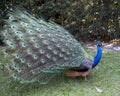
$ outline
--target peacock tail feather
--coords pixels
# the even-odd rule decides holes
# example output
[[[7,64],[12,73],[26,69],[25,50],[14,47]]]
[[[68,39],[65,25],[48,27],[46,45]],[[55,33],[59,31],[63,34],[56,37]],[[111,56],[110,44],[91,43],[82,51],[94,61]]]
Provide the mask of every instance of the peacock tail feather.
[[[10,77],[12,77],[18,80],[22,83],[29,83],[38,81],[43,83],[48,81],[53,78],[56,74],[57,73],[62,72],[67,69],[79,67],[83,64],[84,58],[88,58],[93,61],[93,57],[87,53],[78,41],[67,31],[62,27],[52,22],[47,22],[40,18],[38,19],[33,16],[23,9],[13,8],[8,12],[8,17],[9,17],[5,22],[4,30],[2,32],[6,46],[4,49],[5,57],[9,63],[5,65],[8,68],[10,75],[11,73]]]

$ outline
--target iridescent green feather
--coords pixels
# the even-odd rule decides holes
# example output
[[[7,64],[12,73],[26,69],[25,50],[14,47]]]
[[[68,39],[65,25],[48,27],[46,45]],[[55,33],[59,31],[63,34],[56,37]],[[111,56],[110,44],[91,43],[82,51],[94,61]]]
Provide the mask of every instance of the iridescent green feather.
[[[9,13],[8,12],[9,19],[6,20],[6,24],[3,31],[2,31],[4,38],[4,42],[7,44],[5,50],[5,57],[9,62],[8,66],[7,66],[10,70],[11,76],[18,80],[19,80],[23,83],[29,83],[38,81],[41,83],[47,82],[48,81],[58,73],[71,68],[80,67],[83,63],[84,58],[88,58],[92,60],[93,62],[93,57],[90,56],[83,48],[78,41],[63,28],[60,26],[56,24],[51,22],[47,22],[40,18],[38,19],[34,17],[24,10],[15,8],[16,9],[12,8],[14,9],[11,9]]]

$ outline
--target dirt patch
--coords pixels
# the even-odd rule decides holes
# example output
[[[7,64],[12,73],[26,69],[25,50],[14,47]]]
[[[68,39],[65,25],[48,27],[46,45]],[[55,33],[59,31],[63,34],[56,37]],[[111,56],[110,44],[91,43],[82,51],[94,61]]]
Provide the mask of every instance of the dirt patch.
[[[102,43],[102,50],[105,51],[120,51],[120,46],[118,45],[113,44],[115,43]],[[86,42],[85,46],[90,49],[96,50],[96,45],[95,44],[87,43]]]

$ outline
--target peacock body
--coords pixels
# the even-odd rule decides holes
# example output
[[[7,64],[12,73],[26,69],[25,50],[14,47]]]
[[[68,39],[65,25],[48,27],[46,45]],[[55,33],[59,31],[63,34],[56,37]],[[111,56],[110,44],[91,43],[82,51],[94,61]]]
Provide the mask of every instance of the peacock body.
[[[92,65],[94,64],[94,58],[86,52],[79,42],[63,28],[60,26],[52,22],[47,22],[42,19],[38,19],[34,17],[24,10],[16,8],[12,8],[8,13],[9,19],[5,20],[6,23],[2,32],[6,46],[4,49],[5,57],[8,61],[10,63],[5,66],[8,68],[10,75],[11,73],[10,77],[12,77],[18,80],[22,83],[29,83],[38,81],[41,82],[45,82],[49,81],[52,77],[54,77],[56,73],[63,72],[66,70],[73,69],[77,71],[79,71],[75,69],[81,68],[81,66],[85,65],[83,68],[86,66],[88,69],[92,69]]]

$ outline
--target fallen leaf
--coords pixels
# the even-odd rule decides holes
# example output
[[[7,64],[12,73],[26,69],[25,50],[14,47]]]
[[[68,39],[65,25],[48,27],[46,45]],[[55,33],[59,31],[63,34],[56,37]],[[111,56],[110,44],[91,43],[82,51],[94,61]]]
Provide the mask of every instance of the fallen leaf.
[[[101,89],[97,87],[95,87],[96,91],[100,93],[102,92],[102,89]]]

